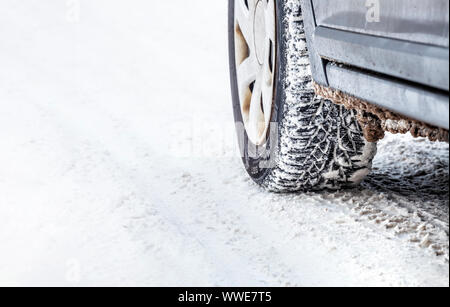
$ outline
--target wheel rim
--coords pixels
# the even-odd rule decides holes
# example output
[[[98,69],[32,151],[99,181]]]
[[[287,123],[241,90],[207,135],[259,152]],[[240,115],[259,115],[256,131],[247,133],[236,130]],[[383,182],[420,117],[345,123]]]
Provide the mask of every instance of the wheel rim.
[[[276,54],[276,31],[275,0],[235,0],[234,25],[235,23],[235,47],[237,79],[239,94],[240,105],[245,128],[250,141],[256,145],[261,145],[265,142],[271,119],[274,97],[274,73]]]

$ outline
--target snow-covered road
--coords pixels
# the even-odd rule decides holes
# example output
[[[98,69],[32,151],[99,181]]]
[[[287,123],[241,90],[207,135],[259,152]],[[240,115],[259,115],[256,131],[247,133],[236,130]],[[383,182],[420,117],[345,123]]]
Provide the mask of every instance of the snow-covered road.
[[[99,0],[2,0],[0,7],[0,285],[134,285],[157,286],[319,286],[333,285],[356,286],[449,286],[449,188],[449,144],[435,144],[405,136],[388,136],[381,144],[373,173],[360,188],[351,191],[287,195],[268,194],[248,180],[236,153],[228,81],[226,26],[226,1],[212,0],[135,0],[121,1]]]

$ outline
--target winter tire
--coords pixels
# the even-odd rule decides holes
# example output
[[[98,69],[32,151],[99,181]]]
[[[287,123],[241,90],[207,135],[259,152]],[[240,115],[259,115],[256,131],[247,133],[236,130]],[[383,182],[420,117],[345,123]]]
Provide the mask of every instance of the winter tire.
[[[367,142],[364,138],[355,113],[333,103],[315,96],[313,87],[301,9],[299,0],[229,0],[229,46],[231,81],[234,114],[243,161],[247,172],[256,183],[274,192],[289,192],[328,189],[338,189],[359,184],[369,172],[376,152],[376,144]]]

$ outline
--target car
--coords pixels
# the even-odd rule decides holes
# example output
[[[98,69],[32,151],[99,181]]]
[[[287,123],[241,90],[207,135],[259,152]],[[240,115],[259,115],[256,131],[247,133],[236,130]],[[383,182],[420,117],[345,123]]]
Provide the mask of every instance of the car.
[[[247,173],[260,186],[275,192],[315,191],[325,189],[340,189],[358,185],[370,172],[377,149],[377,141],[383,138],[385,131],[400,133],[410,132],[415,136],[423,136],[435,141],[448,141],[449,119],[449,0],[341,0],[337,1],[319,0],[229,0],[228,22],[230,75],[234,117],[242,159]]]

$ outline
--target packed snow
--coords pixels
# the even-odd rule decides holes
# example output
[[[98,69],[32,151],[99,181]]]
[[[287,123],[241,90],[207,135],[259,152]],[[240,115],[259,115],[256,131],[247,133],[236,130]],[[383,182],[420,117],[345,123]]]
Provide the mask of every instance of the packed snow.
[[[360,187],[349,191],[277,195],[260,190],[246,175],[236,150],[229,90],[227,55],[227,1],[195,0],[152,1],[144,0],[113,1],[103,0],[2,0],[0,7],[0,285],[122,286],[449,286],[449,145],[405,136],[388,135],[380,144],[373,172]]]

